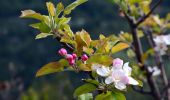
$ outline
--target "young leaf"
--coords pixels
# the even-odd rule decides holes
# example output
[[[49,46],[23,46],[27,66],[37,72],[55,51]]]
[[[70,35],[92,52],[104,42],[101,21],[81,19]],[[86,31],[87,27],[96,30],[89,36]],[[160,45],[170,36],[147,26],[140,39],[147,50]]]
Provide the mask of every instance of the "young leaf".
[[[76,46],[76,50],[78,55],[81,55],[83,51],[83,47],[86,46],[86,42],[85,44],[84,40],[82,40],[81,35],[80,33],[82,32],[77,32],[75,35]]]
[[[87,46],[90,46],[91,38],[89,34],[89,33],[84,30],[83,29],[80,33],[81,39],[85,42]]]
[[[75,8],[83,3],[87,2],[89,0],[76,0],[76,1],[69,5],[65,8],[64,13],[66,15],[70,14],[72,10],[76,9]]]
[[[95,90],[96,90],[97,87],[95,85],[88,83],[85,84],[77,88],[74,93],[74,96],[78,96],[83,94],[91,92]]]
[[[35,39],[39,39],[48,37],[49,36],[53,35],[54,34],[46,33],[41,33],[37,35]]]
[[[68,66],[68,62],[64,59],[59,60],[61,61],[55,62],[51,62],[45,65],[40,69],[38,71],[36,74],[36,78],[37,77],[44,75],[53,73],[63,71],[65,66]]]
[[[47,2],[46,5],[49,13],[52,17],[55,16],[55,11],[56,13],[55,9],[54,4],[50,2]]]
[[[94,51],[92,48],[83,47],[83,51],[89,55],[90,55],[95,52]]]
[[[119,43],[112,48],[112,52],[113,54],[123,50],[129,47],[130,46],[126,43],[121,42]]]
[[[64,9],[64,4],[63,6],[62,2],[61,2],[57,4],[56,11],[56,16],[58,17],[60,14]]]
[[[36,19],[41,21],[45,20],[44,19],[43,15],[40,14],[35,12],[36,11],[30,10],[25,10],[20,12],[22,12],[22,13],[20,17],[23,18],[31,18]]]
[[[36,29],[37,29],[42,33],[49,33],[50,31],[50,30],[49,26],[44,23],[45,22],[39,22],[41,23],[37,23],[29,25],[30,26]]]

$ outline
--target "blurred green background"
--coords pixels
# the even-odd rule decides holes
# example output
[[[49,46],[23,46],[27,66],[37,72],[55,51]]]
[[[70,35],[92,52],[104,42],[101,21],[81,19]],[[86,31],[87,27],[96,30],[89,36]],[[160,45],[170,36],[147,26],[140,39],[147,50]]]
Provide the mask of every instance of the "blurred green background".
[[[79,75],[73,72],[58,73],[38,78],[35,78],[35,74],[38,69],[43,65],[51,61],[59,59],[57,52],[61,46],[59,43],[51,38],[36,40],[34,38],[38,32],[27,25],[30,23],[35,22],[35,20],[21,19],[19,18],[21,11],[27,9],[31,9],[44,14],[47,14],[45,3],[50,0],[4,0],[0,0],[0,100],[34,100],[74,100],[72,95],[75,87],[79,86],[81,83],[80,79],[87,76],[84,72]],[[107,35],[119,33],[121,30],[128,31],[128,25],[125,19],[119,17],[117,7],[111,4],[106,0],[90,0],[87,3],[76,8],[71,15],[72,19],[70,24],[74,32],[79,30],[84,29],[90,33],[93,39],[98,38],[98,34],[103,34]],[[163,18],[170,10],[170,0],[165,0],[161,7],[158,8],[156,12],[158,12]],[[146,99],[145,95],[138,94],[138,93],[131,92],[127,94],[127,100],[151,100],[150,96]],[[62,0],[66,6],[67,5],[75,0]],[[56,4],[59,0],[51,0],[53,2]]]

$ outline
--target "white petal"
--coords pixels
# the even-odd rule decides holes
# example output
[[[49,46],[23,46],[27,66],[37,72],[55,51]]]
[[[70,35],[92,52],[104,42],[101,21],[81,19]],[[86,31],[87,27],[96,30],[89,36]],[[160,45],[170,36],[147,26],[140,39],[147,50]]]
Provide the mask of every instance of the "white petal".
[[[126,75],[130,76],[131,74],[132,69],[133,68],[129,67],[129,62],[128,62],[124,64],[123,69]]]
[[[153,72],[153,68],[149,66],[148,69],[149,72]]]
[[[161,71],[159,70],[155,71],[154,71],[152,75],[155,76],[157,76],[161,74]]]
[[[101,76],[106,77],[110,75],[111,71],[109,68],[109,67],[102,66],[102,67],[97,69],[97,74]]]
[[[126,85],[120,82],[116,82],[118,83],[115,83],[115,88],[120,89],[118,90],[122,90],[126,89]]]
[[[159,69],[157,68],[159,67],[153,67],[153,69],[154,71],[152,75],[155,76],[157,76],[161,74],[161,70]]]
[[[98,64],[93,64],[91,67],[92,71],[96,71],[97,69],[102,67],[102,65]]]
[[[162,38],[164,38],[164,43],[165,41],[166,45],[170,45],[170,35],[166,35]]]
[[[105,81],[106,84],[110,84],[114,82],[113,78],[110,76],[106,78]]]
[[[134,85],[138,85],[139,84],[138,81],[137,81],[133,78],[131,77],[127,78],[129,79],[129,84]]]

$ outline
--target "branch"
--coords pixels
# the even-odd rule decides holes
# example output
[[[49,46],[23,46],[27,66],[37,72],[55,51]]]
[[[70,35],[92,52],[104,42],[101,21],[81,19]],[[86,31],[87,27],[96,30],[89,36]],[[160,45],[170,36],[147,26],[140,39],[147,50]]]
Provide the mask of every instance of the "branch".
[[[138,37],[137,30],[138,26],[134,23],[133,19],[130,19],[132,18],[126,15],[129,15],[125,13],[125,17],[128,21],[131,29],[133,39],[133,43],[135,50],[137,61],[139,63],[143,65],[139,68],[141,68],[141,70],[145,70],[147,74],[147,80],[149,85],[151,89],[151,92],[155,99],[160,100],[161,97],[159,89],[155,81],[152,76],[152,73],[150,72],[145,64],[142,64],[142,60],[143,51],[140,39]]]
[[[158,0],[155,4],[151,9],[149,13],[144,16],[137,21],[136,26],[138,26],[148,18],[154,11],[160,4],[163,0]]]
[[[155,53],[154,58],[157,66],[158,66],[161,71],[161,75],[165,86],[168,86],[168,81],[164,66],[162,59],[162,58],[159,53],[160,52],[158,52],[154,50]],[[144,30],[143,28],[143,30],[147,37],[149,43],[151,47],[151,48],[155,48],[156,45],[153,39],[153,36],[151,31],[144,31],[147,29]],[[167,92],[167,96],[168,95],[170,94],[170,89],[167,89],[166,94]],[[170,100],[170,97],[168,96],[168,100]]]

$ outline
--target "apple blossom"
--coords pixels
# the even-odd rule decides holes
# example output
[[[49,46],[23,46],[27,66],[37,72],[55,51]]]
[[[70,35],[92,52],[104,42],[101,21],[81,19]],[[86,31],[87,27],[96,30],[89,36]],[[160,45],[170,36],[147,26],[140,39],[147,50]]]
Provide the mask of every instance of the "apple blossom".
[[[161,36],[156,36],[158,37],[154,38],[154,41],[156,45],[156,47],[154,48],[158,53],[159,51],[160,55],[162,55],[166,54],[166,52],[168,49],[167,45],[170,45],[170,35],[159,35]]]
[[[110,84],[113,83],[117,89],[122,90],[126,89],[126,85],[130,84],[133,85],[137,85],[139,84],[135,79],[131,77],[131,73],[132,69],[133,68],[129,67],[129,63],[128,62],[123,65],[123,60],[122,60],[118,58],[117,57],[114,61],[113,59],[113,66],[109,67],[104,66],[99,64],[98,65],[96,64],[92,65],[92,70],[96,70],[97,74],[101,76],[106,78],[105,81],[106,84]]]
[[[67,50],[63,48],[61,48],[58,52],[61,56],[65,56],[67,54]]]

